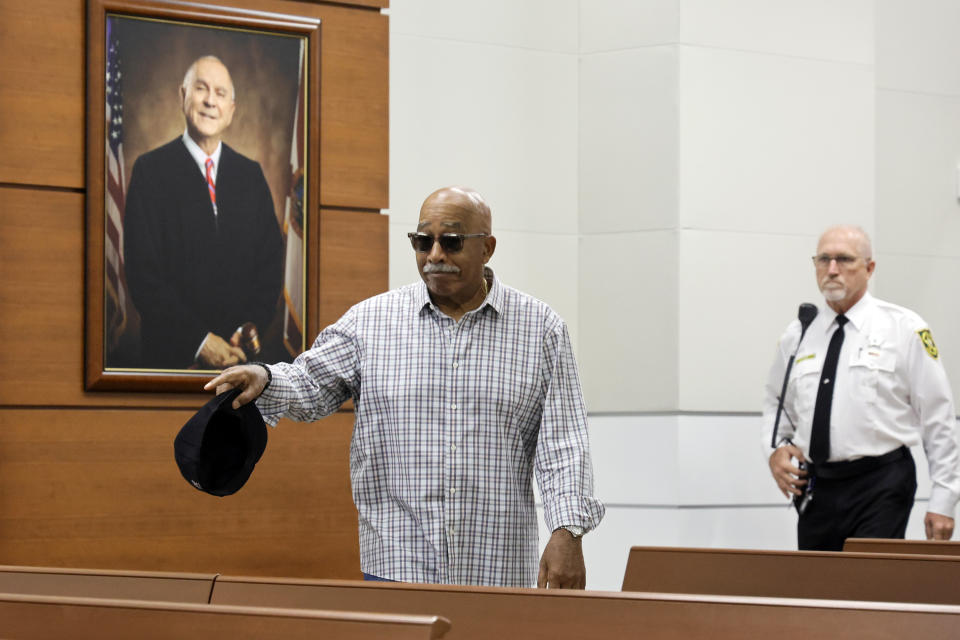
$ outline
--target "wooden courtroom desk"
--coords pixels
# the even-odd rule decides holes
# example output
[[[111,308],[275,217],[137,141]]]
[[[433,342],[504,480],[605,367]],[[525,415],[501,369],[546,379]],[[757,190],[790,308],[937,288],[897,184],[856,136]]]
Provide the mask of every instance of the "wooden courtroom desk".
[[[145,572],[87,569],[72,569],[37,567],[0,566],[0,593],[103,598],[114,598],[193,603],[208,603],[216,574]]]
[[[205,640],[281,639],[286,640],[333,638],[340,640],[379,640],[383,638],[402,640],[430,640],[444,637],[450,623],[435,616],[416,616],[232,606],[112,599],[80,598],[8,594],[0,594],[0,633],[5,640],[99,640],[117,638],[144,640],[179,638],[201,638]]]
[[[586,591],[570,591],[324,580],[246,578],[222,576],[215,583],[212,602],[218,604],[437,614],[449,620],[452,626],[447,638],[457,640],[513,640],[555,640],[559,638],[673,638],[721,640],[773,636],[884,640],[929,634],[933,637],[948,637],[960,628],[960,607],[891,603],[834,602],[764,598]]]
[[[783,551],[653,547],[633,547],[629,555],[622,588],[626,591],[654,591],[676,593],[738,595],[790,598],[816,598],[847,600],[942,604],[960,604],[960,558],[843,552]]]
[[[844,542],[844,551],[878,553],[909,554],[955,556],[960,556],[960,541],[953,540],[947,541],[922,540],[850,538]]]

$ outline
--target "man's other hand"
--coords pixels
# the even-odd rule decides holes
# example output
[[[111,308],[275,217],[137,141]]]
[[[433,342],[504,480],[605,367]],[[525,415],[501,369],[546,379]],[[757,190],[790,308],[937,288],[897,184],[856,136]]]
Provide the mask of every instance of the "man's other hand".
[[[924,519],[926,538],[929,540],[950,540],[954,529],[954,519],[944,515],[931,512],[927,512]]]
[[[216,334],[208,333],[200,349],[197,359],[202,366],[219,369],[247,362],[246,356],[241,348],[232,345]]]
[[[554,531],[546,546],[540,561],[538,581],[538,588],[585,589],[586,579],[586,572],[582,549],[582,538],[576,538],[566,529],[561,528]]]

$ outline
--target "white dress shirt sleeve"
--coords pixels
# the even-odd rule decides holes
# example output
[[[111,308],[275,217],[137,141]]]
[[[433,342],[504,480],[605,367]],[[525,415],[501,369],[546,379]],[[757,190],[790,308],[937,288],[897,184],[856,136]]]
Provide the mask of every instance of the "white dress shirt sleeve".
[[[907,352],[908,377],[911,404],[918,416],[923,446],[929,465],[929,473],[932,483],[928,511],[953,517],[957,503],[960,498],[960,473],[957,468],[960,461],[956,439],[956,415],[950,386],[940,357],[932,357],[923,344],[918,333],[914,330]]]
[[[776,413],[783,384],[783,380],[789,358],[793,353],[799,337],[799,321],[792,321],[778,342],[774,358],[768,373],[765,388],[761,434],[761,451],[765,460],[769,459],[773,450],[771,444]],[[780,417],[779,426],[777,430],[777,441],[787,438],[792,438],[794,434],[794,428],[786,414],[790,407],[785,403],[783,412]]]

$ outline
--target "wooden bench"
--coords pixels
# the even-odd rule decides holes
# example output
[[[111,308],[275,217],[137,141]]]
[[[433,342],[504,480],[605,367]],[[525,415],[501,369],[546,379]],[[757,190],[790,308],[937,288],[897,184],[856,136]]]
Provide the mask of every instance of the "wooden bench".
[[[5,566],[0,565],[0,593],[128,599],[193,603],[208,603],[216,574],[203,574],[120,571],[113,570],[73,569],[39,567]]]
[[[930,634],[934,637],[950,636],[960,629],[960,607],[888,603],[838,602],[765,598],[587,591],[570,591],[365,582],[357,581],[248,578],[222,576],[216,581],[212,600],[214,604],[390,612],[439,615],[449,620],[452,626],[447,638],[459,640],[497,639],[552,640],[561,637],[584,638],[676,638],[720,640],[750,637],[779,636],[883,640]]]
[[[949,541],[921,540],[849,538],[844,542],[844,551],[878,553],[960,556],[960,541],[953,540]]]
[[[267,639],[300,640],[334,637],[338,640],[379,640],[386,638],[401,640],[424,640],[442,638],[449,628],[449,622],[436,616],[420,616],[214,605],[113,599],[79,598],[10,594],[0,594],[0,633],[5,640],[100,640],[116,638],[146,640],[178,638],[202,638],[206,640],[258,640]]]
[[[622,588],[626,591],[653,591],[673,593],[740,595],[770,597],[942,604],[960,604],[960,558],[842,552],[783,551],[647,547],[633,547],[630,551]]]

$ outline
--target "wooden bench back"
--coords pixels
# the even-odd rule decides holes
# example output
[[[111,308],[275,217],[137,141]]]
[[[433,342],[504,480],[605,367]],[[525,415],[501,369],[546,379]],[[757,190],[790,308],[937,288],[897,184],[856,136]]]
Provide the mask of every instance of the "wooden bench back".
[[[425,616],[229,606],[129,600],[5,594],[0,594],[0,618],[4,640],[97,640],[127,638],[142,640],[168,640],[172,638],[202,638],[206,640],[302,640],[333,637],[339,640],[379,640],[386,638],[401,640],[431,640],[443,637],[449,627],[449,622],[436,616]]]
[[[274,579],[221,576],[215,584],[212,602],[227,605],[258,605],[292,608],[315,608],[439,615],[449,620],[452,626],[447,638],[458,640],[504,639],[553,640],[559,637],[586,638],[674,638],[720,640],[775,636],[859,639],[891,639],[923,634],[954,634],[960,627],[960,607],[879,603],[851,603],[763,598],[588,591],[584,592],[548,590],[375,583],[356,581]]]
[[[739,595],[770,597],[942,604],[960,604],[960,557],[953,558],[861,553],[710,549],[655,547],[633,547],[630,552],[622,588],[626,591],[651,591],[677,593]]]
[[[960,556],[960,541],[953,540],[947,541],[890,539],[864,539],[850,538],[845,541],[843,551],[877,553]]]
[[[208,603],[216,574],[168,573],[86,569],[71,569],[39,567],[0,566],[0,593],[13,593],[25,595],[71,596],[194,603]]]

